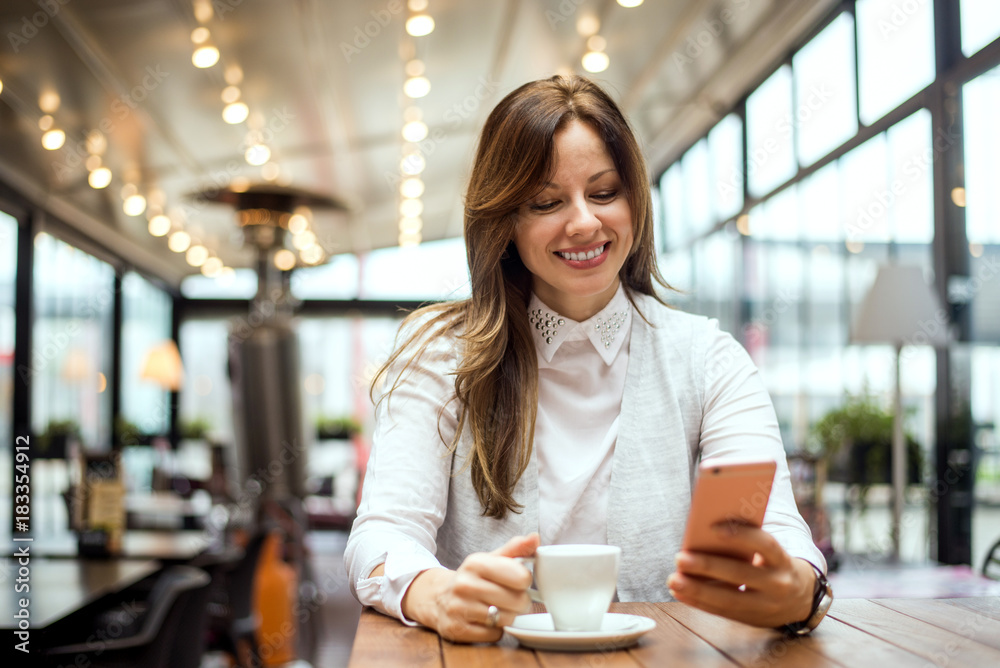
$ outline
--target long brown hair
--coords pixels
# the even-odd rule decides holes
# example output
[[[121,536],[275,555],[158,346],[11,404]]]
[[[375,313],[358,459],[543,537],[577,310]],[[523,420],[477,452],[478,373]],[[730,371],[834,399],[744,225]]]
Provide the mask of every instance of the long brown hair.
[[[506,96],[489,115],[482,131],[465,200],[464,232],[471,283],[471,296],[464,300],[427,306],[409,315],[403,326],[415,326],[372,380],[372,395],[389,368],[405,353],[407,361],[383,400],[398,386],[410,365],[420,358],[430,341],[439,336],[456,336],[461,344],[461,357],[455,374],[455,397],[459,403],[458,424],[450,446],[454,451],[466,427],[472,440],[471,457],[467,463],[484,515],[500,519],[522,507],[513,496],[514,486],[530,462],[536,416],[538,369],[526,311],[531,292],[531,275],[519,257],[513,240],[518,208],[540,192],[552,173],[554,136],[573,119],[587,124],[601,137],[617,169],[633,218],[633,246],[619,274],[630,302],[636,292],[656,297],[654,281],[670,289],[658,271],[654,249],[652,203],[645,161],[629,124],[613,100],[591,80],[575,76],[558,76],[525,84]]]

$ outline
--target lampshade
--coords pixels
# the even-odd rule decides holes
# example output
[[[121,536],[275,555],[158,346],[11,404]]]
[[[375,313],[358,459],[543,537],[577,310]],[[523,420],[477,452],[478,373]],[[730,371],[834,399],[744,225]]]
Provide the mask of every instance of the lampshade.
[[[141,378],[155,382],[165,389],[176,392],[180,389],[183,379],[183,367],[177,346],[173,340],[167,340],[158,344],[149,350],[143,365]]]
[[[947,344],[947,314],[942,308],[936,294],[925,281],[921,267],[890,264],[881,266],[874,282],[860,307],[851,334],[851,343],[888,343],[898,345],[925,345],[942,346]]]

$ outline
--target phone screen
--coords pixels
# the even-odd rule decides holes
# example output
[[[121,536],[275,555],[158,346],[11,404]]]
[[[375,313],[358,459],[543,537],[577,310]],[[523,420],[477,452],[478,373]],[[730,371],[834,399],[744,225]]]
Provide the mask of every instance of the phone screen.
[[[726,522],[733,522],[758,527],[762,525],[776,469],[775,461],[758,461],[754,462],[705,462],[700,465],[683,542],[684,549],[733,557],[751,561],[753,556],[728,545],[724,536],[717,535],[711,528],[715,525]]]

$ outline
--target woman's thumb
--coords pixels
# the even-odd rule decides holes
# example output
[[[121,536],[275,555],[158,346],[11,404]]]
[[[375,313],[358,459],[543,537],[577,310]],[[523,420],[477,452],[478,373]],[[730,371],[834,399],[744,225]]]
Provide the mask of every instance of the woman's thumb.
[[[539,535],[536,531],[526,536],[517,536],[511,539],[501,547],[493,551],[492,554],[500,556],[511,557],[526,557],[534,555],[535,551],[540,543]]]

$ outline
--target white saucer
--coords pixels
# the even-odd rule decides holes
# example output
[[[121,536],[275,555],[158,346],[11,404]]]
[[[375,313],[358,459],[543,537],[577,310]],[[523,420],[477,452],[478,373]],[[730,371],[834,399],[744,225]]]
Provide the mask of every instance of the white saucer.
[[[506,631],[516,638],[524,646],[535,649],[559,651],[600,651],[624,648],[635,644],[638,638],[656,626],[655,621],[647,617],[627,614],[607,613],[602,621],[601,630],[590,632],[572,632],[556,631],[550,614],[542,613],[517,616],[511,626],[504,627]]]

